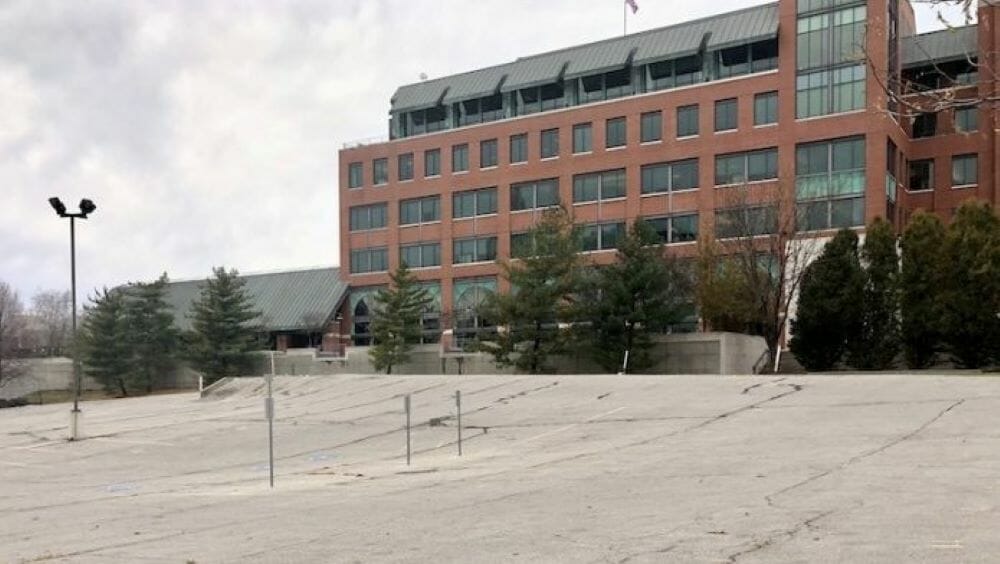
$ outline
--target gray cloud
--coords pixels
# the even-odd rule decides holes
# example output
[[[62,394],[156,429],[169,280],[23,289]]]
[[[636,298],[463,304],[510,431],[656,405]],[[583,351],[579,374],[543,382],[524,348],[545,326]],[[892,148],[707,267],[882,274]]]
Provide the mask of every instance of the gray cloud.
[[[338,262],[337,151],[345,141],[384,135],[389,98],[398,85],[416,81],[420,73],[439,76],[621,33],[622,5],[616,0],[512,0],[504,3],[427,0],[201,2],[176,0],[164,2],[16,0],[0,3],[0,275],[27,296],[39,288],[65,288],[68,277],[67,224],[56,219],[44,200],[53,194],[71,202],[91,196],[100,206],[95,216],[78,229],[81,294],[97,287],[153,277],[165,270],[173,277],[201,277],[215,264],[251,271],[331,264]],[[640,13],[629,21],[632,32],[758,3],[754,0],[700,3],[639,0]]]

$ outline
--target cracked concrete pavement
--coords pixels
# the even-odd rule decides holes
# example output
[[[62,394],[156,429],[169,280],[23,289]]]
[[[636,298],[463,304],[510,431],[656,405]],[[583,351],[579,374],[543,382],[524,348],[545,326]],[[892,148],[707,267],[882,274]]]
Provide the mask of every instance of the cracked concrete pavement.
[[[186,394],[84,403],[85,441],[65,442],[67,404],[0,410],[0,560],[14,562],[565,562],[993,562],[1000,551],[1000,379],[984,376],[838,375],[781,377],[528,376],[284,377],[275,380],[276,488],[267,489],[267,450],[261,379],[246,379],[223,386],[208,399]],[[402,407],[405,394],[413,400],[413,465],[406,467]],[[454,390],[462,389],[465,457],[456,456]]]

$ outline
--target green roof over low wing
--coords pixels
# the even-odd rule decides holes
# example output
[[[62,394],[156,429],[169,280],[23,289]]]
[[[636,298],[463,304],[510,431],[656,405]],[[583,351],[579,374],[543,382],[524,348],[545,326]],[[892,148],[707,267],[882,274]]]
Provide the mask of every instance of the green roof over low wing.
[[[950,60],[958,60],[976,56],[978,51],[977,36],[977,25],[950,28],[903,38],[901,45],[900,57],[903,67],[909,67],[918,66]]]
[[[491,95],[499,91],[510,91],[551,82],[564,77],[574,77],[623,67],[627,62],[644,63],[696,53],[704,42],[709,50],[776,37],[778,28],[778,3],[769,3],[762,5],[616,38],[596,42],[518,59],[513,62],[399,87],[392,99],[392,111],[402,111],[472,98]]]
[[[315,269],[244,275],[240,277],[246,281],[246,290],[250,294],[254,308],[261,312],[260,321],[266,331],[320,331],[347,295],[347,284],[340,279],[339,268],[319,268]],[[188,316],[193,302],[199,297],[204,280],[176,281],[168,284],[166,300],[173,306],[176,325],[183,330],[191,330],[191,321]]]

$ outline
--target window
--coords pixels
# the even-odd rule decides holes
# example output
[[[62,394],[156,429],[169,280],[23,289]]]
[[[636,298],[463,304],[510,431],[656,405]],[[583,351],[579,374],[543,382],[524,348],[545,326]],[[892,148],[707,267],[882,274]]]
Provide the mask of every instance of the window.
[[[646,65],[647,88],[652,91],[698,83],[704,79],[702,55],[692,55],[671,60],[660,61]]]
[[[467,278],[463,279],[455,279],[453,283],[453,306],[454,332],[456,343],[460,346],[476,339],[478,335],[491,329],[494,324],[481,316],[481,306],[489,296],[495,294],[497,290],[497,283],[495,278]]]
[[[661,243],[667,244],[696,241],[698,237],[698,214],[685,214],[665,217],[651,218],[645,218],[646,223],[650,225],[656,233]]]
[[[383,272],[388,270],[388,256],[386,247],[371,247],[373,248],[352,249],[350,257],[350,273],[355,274],[378,272]]]
[[[350,231],[358,231],[385,228],[387,223],[387,203],[378,203],[369,205],[350,207]]]
[[[352,288],[350,295],[350,310],[353,323],[352,330],[352,335],[354,346],[366,346],[371,344],[371,335],[370,330],[371,314],[374,308],[376,298],[379,287],[369,287],[360,288]]]
[[[565,89],[564,85],[561,81],[536,87],[532,87],[519,90],[520,100],[519,115],[525,115],[542,111],[559,108],[565,106]]]
[[[737,129],[738,123],[738,110],[737,99],[733,98],[730,99],[715,101],[715,132]]]
[[[591,122],[573,125],[573,153],[586,153],[592,151],[592,127]]]
[[[799,17],[797,24],[797,75],[796,115],[799,119],[860,109],[865,107],[865,66],[862,62],[866,22],[866,6],[859,6]],[[828,10],[835,5],[829,3],[818,4],[809,7]]]
[[[632,68],[626,67],[621,69],[604,73],[586,76],[580,79],[579,98],[580,103],[611,99],[629,95],[634,93],[631,84]]]
[[[921,138],[930,137],[936,135],[937,113],[922,113],[914,117],[912,137],[915,138]]]
[[[865,108],[865,65],[856,65],[830,70],[823,70],[800,75],[796,78],[795,117],[804,118],[857,110]]]
[[[441,260],[440,243],[435,242],[431,243],[421,243],[409,245],[404,245],[400,247],[400,262],[410,268],[418,268],[435,267],[441,265]]]
[[[548,207],[558,205],[559,201],[559,187],[557,178],[548,179],[515,184],[511,185],[511,198],[510,209],[514,211]]]
[[[640,141],[643,143],[658,141],[662,139],[662,115],[661,111],[654,111],[641,114],[640,123]]]
[[[361,162],[353,162],[349,164],[349,179],[348,184],[349,188],[360,188],[363,184],[363,166]]]
[[[679,161],[646,165],[641,168],[641,193],[645,194],[694,189],[698,187],[698,158]]]
[[[527,134],[518,134],[510,136],[510,162],[515,163],[526,162],[528,158]]]
[[[441,172],[440,167],[440,149],[432,149],[424,152],[424,176],[427,177],[439,176]]]
[[[447,127],[447,112],[445,106],[434,106],[434,107],[422,109],[410,112],[406,114],[409,118],[409,123],[406,127],[406,135],[414,135],[432,132],[442,130]]]
[[[698,104],[683,106],[677,108],[677,137],[684,137],[698,135],[699,131],[698,114]]]
[[[625,146],[627,142],[627,126],[625,116],[606,120],[606,148],[611,148]]]
[[[921,160],[909,161],[909,182],[908,187],[910,191],[932,190],[934,186],[934,159],[925,159]]]
[[[480,142],[480,168],[485,168],[497,166],[498,162],[498,150],[497,139],[489,139]]]
[[[413,153],[406,153],[398,156],[398,175],[400,181],[409,180],[413,179],[414,175],[413,164]]]
[[[778,42],[772,39],[749,44],[738,45],[715,52],[719,79],[746,74],[752,72],[759,72],[777,68],[778,58]]]
[[[388,183],[388,163],[386,158],[380,158],[378,159],[374,159],[373,164],[373,181],[374,185],[382,185]]]
[[[725,185],[773,179],[777,178],[778,172],[778,152],[776,147],[752,152],[717,155],[715,161],[715,185]]]
[[[540,135],[541,141],[541,158],[548,158],[557,157],[559,153],[559,129],[553,129],[543,130]]]
[[[957,155],[952,158],[952,187],[974,185],[978,183],[978,154],[966,154],[964,155]]]
[[[453,194],[453,218],[462,218],[494,214],[497,210],[497,192],[495,187],[459,192]]]
[[[978,130],[978,108],[974,107],[968,107],[956,108],[954,111],[954,126],[956,132],[973,132]]]
[[[625,169],[614,170],[585,174],[575,175],[573,179],[573,199],[574,203],[590,202],[624,197],[626,193]]]
[[[431,297],[431,301],[425,307],[421,314],[421,343],[425,344],[440,343],[441,331],[441,287],[440,282],[423,282],[418,285]]]
[[[533,233],[529,232],[513,233],[510,236],[510,253],[512,258],[526,258],[536,255],[535,240]]]
[[[502,95],[499,93],[489,96],[467,100],[455,105],[459,118],[460,125],[466,125],[485,122],[495,121],[504,117]]]
[[[773,206],[758,206],[754,207],[743,207],[731,209],[717,210],[715,214],[715,229],[717,238],[750,237],[775,233],[777,229],[777,209]]]
[[[620,239],[624,237],[625,233],[625,222],[613,222],[615,223],[591,224],[587,224],[580,227],[581,242],[583,251],[591,251],[615,249]]]
[[[452,146],[452,172],[463,172],[469,170],[469,149],[468,144],[461,144]]]
[[[703,63],[701,55],[692,55],[685,57],[679,58],[674,61],[674,77],[676,86],[683,86],[697,83],[702,81],[703,77]]]
[[[474,238],[458,239],[453,242],[453,264],[462,264],[492,261],[496,259],[497,241],[496,236]]]
[[[796,150],[796,181],[797,217],[800,230],[810,230],[847,227],[864,225],[865,160],[865,141],[863,137],[850,138],[797,145]]]
[[[800,70],[856,62],[863,53],[866,23],[866,6],[859,6],[840,10],[797,18],[797,69]]]
[[[754,126],[772,124],[778,122],[778,92],[767,92],[754,95]]]
[[[440,221],[440,196],[432,196],[423,198],[409,199],[400,201],[399,225],[407,225]]]
[[[750,46],[745,44],[723,49],[717,52],[718,70],[719,79],[748,73],[750,68],[749,60],[750,56]]]

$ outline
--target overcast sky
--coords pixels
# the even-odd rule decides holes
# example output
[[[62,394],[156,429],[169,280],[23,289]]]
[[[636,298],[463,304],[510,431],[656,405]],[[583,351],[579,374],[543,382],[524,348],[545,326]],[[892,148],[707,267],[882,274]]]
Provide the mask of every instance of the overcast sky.
[[[74,209],[82,196],[95,200],[99,210],[77,229],[80,297],[101,286],[154,278],[164,270],[174,279],[208,276],[212,266],[223,265],[247,272],[333,265],[338,262],[337,151],[344,142],[385,135],[389,100],[397,85],[416,81],[422,72],[431,78],[509,61],[513,58],[622,34],[623,3],[619,0],[312,0],[280,1],[0,0],[0,279],[12,283],[26,301],[38,290],[68,287],[68,221],[57,219],[45,200],[58,195]],[[629,19],[629,31],[639,31],[761,3],[757,0],[638,0],[640,11]],[[920,11],[920,29],[939,27],[926,7]]]

